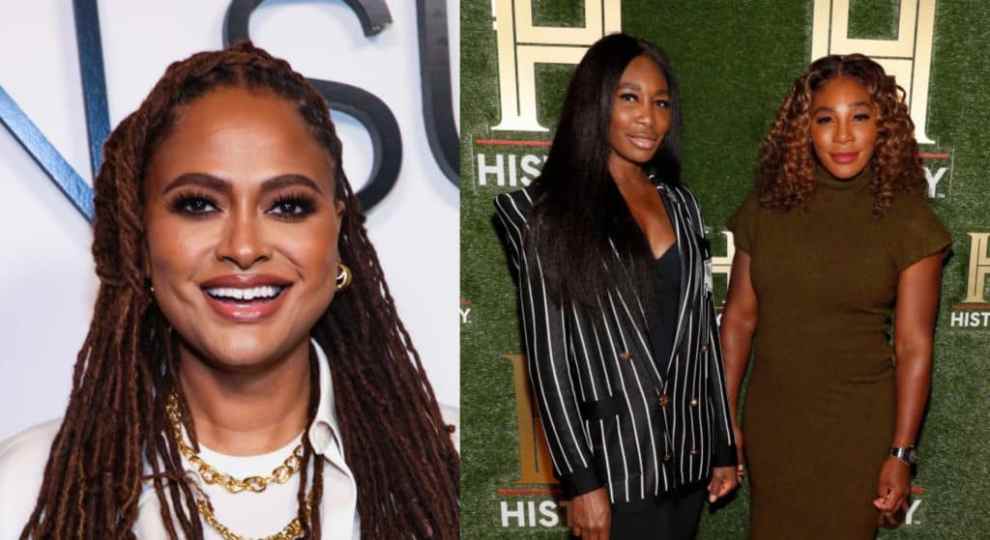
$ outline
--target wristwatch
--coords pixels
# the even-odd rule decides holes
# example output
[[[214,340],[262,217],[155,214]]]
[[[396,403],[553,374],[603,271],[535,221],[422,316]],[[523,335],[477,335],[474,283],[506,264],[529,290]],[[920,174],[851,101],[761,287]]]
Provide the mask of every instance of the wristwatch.
[[[894,457],[908,465],[914,465],[917,460],[917,455],[914,447],[910,446],[901,448],[897,447],[892,447],[890,450],[890,456]]]

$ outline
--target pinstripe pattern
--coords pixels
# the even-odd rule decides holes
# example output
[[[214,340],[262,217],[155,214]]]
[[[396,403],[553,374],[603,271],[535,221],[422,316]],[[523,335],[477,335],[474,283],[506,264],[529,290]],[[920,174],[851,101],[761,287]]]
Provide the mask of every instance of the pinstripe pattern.
[[[555,471],[568,495],[576,495],[606,485],[613,504],[635,503],[653,498],[681,484],[706,479],[712,466],[734,464],[735,458],[714,309],[712,305],[701,216],[695,197],[684,187],[659,186],[682,254],[682,291],[674,345],[667,371],[661,374],[653,358],[644,306],[613,243],[611,259],[602,263],[619,277],[620,285],[599,296],[597,309],[575,305],[561,306],[548,298],[541,257],[525,247],[528,214],[534,202],[528,189],[502,194],[495,199],[496,215],[505,232],[507,250],[517,275],[523,337],[530,377]]]

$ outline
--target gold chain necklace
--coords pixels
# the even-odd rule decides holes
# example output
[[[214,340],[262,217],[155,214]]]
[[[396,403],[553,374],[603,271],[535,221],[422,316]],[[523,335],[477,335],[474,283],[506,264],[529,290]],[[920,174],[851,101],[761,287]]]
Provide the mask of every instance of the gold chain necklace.
[[[263,492],[272,481],[283,485],[299,470],[304,454],[304,448],[302,442],[294,448],[292,454],[268,476],[250,476],[243,479],[237,479],[225,473],[219,471],[204,461],[199,456],[184,440],[178,398],[175,392],[170,392],[166,400],[166,413],[170,422],[172,435],[180,451],[192,465],[194,465],[202,478],[207,484],[221,485],[229,492],[234,494],[249,490],[258,493]]]
[[[196,505],[199,512],[208,524],[212,527],[222,536],[224,540],[246,540],[245,538],[235,533],[218,521],[208,500],[204,498],[197,498]],[[303,529],[298,517],[295,518],[278,533],[264,537],[259,540],[295,540],[299,538],[303,535]],[[306,506],[302,514],[308,518],[311,500],[307,496]]]
[[[257,493],[263,492],[272,481],[283,484],[299,469],[304,455],[304,449],[302,444],[297,445],[290,456],[267,477],[252,476],[239,480],[218,471],[201,459],[195,451],[185,443],[182,433],[181,415],[176,394],[172,391],[166,399],[166,412],[170,421],[172,435],[180,451],[197,469],[204,481],[209,484],[217,484],[223,486],[228,492],[236,494],[249,489]],[[235,533],[218,520],[205,493],[196,488],[198,495],[195,502],[198,511],[207,523],[219,533],[224,540],[246,540],[244,537]],[[300,520],[296,517],[277,533],[264,537],[259,540],[296,540],[304,534]],[[311,497],[307,497],[302,514],[308,518],[311,506]]]

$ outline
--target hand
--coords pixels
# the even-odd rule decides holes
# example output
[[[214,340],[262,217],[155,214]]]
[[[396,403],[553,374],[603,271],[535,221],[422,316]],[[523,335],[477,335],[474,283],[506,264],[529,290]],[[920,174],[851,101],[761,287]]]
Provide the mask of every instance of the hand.
[[[910,491],[910,467],[911,466],[892,456],[886,459],[881,468],[878,485],[878,496],[873,502],[874,506],[881,512],[881,525],[896,521],[896,513],[906,511],[908,504],[907,498]]]
[[[611,513],[609,500],[605,486],[575,497],[569,503],[567,514],[567,524],[574,536],[587,540],[608,540],[611,522]]]
[[[720,498],[724,497],[738,486],[737,469],[731,465],[729,466],[713,468],[710,482],[708,486],[709,498],[708,496],[709,503],[713,503]]]
[[[732,428],[734,433],[737,455],[737,459],[736,474],[738,483],[741,483],[746,474],[746,465],[744,443],[744,434],[740,427],[734,422]]]

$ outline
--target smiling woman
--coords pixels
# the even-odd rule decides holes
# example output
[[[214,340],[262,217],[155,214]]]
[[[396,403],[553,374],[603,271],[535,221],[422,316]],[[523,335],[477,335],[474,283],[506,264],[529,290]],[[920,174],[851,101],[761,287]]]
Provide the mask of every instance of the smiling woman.
[[[555,472],[570,502],[566,516],[571,533],[584,539],[694,538],[705,497],[712,502],[729,494],[736,485],[734,440],[729,424],[714,313],[701,214],[693,194],[681,183],[679,136],[681,125],[679,91],[668,59],[654,44],[623,34],[611,34],[599,40],[587,52],[572,77],[548,159],[537,181],[528,188],[496,197],[496,215],[505,233],[507,251],[518,276],[520,312],[529,370]]]
[[[148,267],[158,306],[192,350],[219,364],[228,364],[248,370],[291,354],[289,346],[300,348],[294,353],[305,360],[309,331],[334,296],[334,280],[338,267],[337,245],[344,204],[334,193],[335,175],[325,149],[314,139],[292,103],[267,91],[231,87],[217,89],[193,102],[151,157],[144,187]]]
[[[245,42],[225,51],[201,53],[172,65],[141,106],[115,129],[105,146],[105,162],[95,181],[94,257],[101,285],[89,333],[78,357],[69,405],[62,421],[36,427],[0,445],[0,538],[236,538],[274,534],[271,538],[457,538],[457,488],[459,459],[418,356],[398,316],[363,224],[364,218],[341,166],[342,150],[324,100],[288,64]]]
[[[934,328],[943,257],[952,240],[926,201],[923,171],[903,92],[881,66],[864,55],[828,56],[815,61],[795,82],[761,148],[758,184],[730,221],[736,247],[721,327],[728,392],[740,461],[751,469],[751,538],[874,539],[878,525],[893,522],[906,507],[915,444],[929,392]],[[752,349],[754,357],[742,419],[735,413]]]

